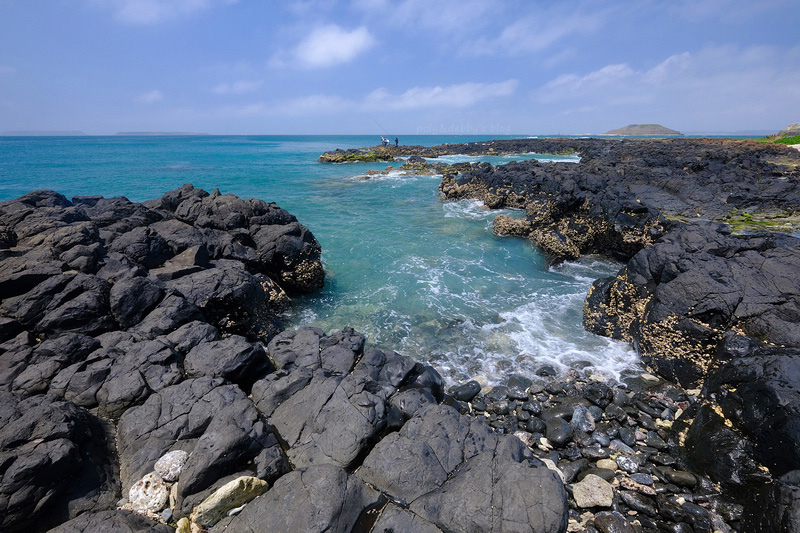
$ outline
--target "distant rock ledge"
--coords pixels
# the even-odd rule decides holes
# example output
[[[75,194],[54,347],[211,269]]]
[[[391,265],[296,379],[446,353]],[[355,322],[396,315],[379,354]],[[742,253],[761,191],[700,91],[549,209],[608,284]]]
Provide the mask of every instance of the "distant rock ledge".
[[[611,130],[605,133],[605,135],[661,135],[678,136],[683,135],[681,132],[667,128],[658,124],[633,124],[620,128]]]

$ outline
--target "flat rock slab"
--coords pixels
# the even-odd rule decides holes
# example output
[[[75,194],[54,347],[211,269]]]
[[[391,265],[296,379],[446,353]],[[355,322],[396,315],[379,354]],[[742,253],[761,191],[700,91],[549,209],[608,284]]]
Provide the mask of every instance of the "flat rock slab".
[[[178,500],[177,507],[185,515],[207,495],[206,491],[219,479],[227,475],[249,470],[258,477],[273,479],[285,471],[285,459],[276,438],[267,425],[266,421],[241,389],[218,378],[200,378],[185,381],[153,395],[142,405],[128,410],[120,419],[118,431],[118,442],[122,472],[123,487],[127,488],[137,479],[154,469],[155,462],[169,451],[184,450],[190,454],[178,478],[176,493]]]
[[[558,476],[541,463],[530,458],[529,452],[517,438],[497,435],[479,420],[461,415],[449,406],[433,405],[422,409],[410,419],[400,431],[384,438],[366,458],[357,475],[370,484],[392,496],[394,500],[407,503],[411,512],[443,530],[478,531],[562,531],[567,522],[566,492]]]
[[[308,531],[351,532],[362,513],[379,503],[381,497],[380,493],[370,488],[356,477],[333,465],[319,465],[293,471],[279,479],[268,492],[252,501],[237,515],[223,519],[212,528],[211,532],[235,531],[243,533],[255,533],[261,531],[290,532]]]
[[[109,510],[101,512],[85,514],[64,523],[51,530],[51,533],[91,533],[102,532],[147,533],[173,533],[174,529],[164,524],[151,520],[135,511],[117,510]]]
[[[42,395],[27,399],[8,392],[0,392],[0,511],[0,530],[12,532],[43,530],[82,513],[106,508],[116,502],[118,485],[108,452],[107,436],[100,422],[90,414],[69,402],[61,401],[51,402]]]

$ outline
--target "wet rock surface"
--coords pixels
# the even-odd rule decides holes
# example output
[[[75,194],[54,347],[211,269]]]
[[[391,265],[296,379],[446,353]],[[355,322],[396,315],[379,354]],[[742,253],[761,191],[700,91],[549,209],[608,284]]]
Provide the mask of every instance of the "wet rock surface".
[[[683,452],[680,434],[673,428],[674,420],[701,403],[699,398],[664,380],[633,379],[623,384],[607,385],[572,370],[561,380],[533,382],[521,399],[517,393],[509,394],[510,387],[500,386],[479,393],[467,405],[468,412],[474,417],[485,420],[498,433],[515,435],[535,457],[557,469],[563,478],[568,494],[569,516],[568,531],[627,531],[631,532],[682,531],[751,531],[746,510],[709,478],[698,473]],[[547,433],[543,419],[560,420],[568,427],[576,427],[569,436],[554,442]],[[782,501],[793,501],[795,487],[789,477],[782,487]],[[537,415],[519,417],[534,402],[542,407]],[[789,512],[785,503],[781,520],[790,521]],[[539,419],[543,424],[530,423]],[[369,465],[366,460],[362,472]],[[412,427],[408,425],[400,433]]]

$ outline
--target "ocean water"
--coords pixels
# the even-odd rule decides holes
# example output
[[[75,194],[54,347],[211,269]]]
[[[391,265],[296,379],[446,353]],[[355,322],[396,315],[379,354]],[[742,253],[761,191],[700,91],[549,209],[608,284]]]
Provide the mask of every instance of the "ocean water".
[[[547,368],[562,373],[571,368],[586,374],[599,374],[613,380],[642,370],[637,356],[629,345],[585,332],[581,324],[583,298],[594,279],[615,273],[622,265],[594,256],[552,267],[530,243],[521,239],[496,237],[491,232],[492,219],[501,212],[520,218],[524,213],[514,210],[488,211],[478,201],[443,201],[438,194],[439,176],[413,176],[397,171],[363,180],[365,170],[386,168],[388,163],[331,165],[317,163],[316,158],[326,150],[376,145],[378,136],[106,136],[102,137],[0,137],[0,200],[12,199],[35,189],[53,189],[69,197],[80,195],[124,196],[135,202],[155,198],[188,182],[197,187],[277,202],[310,228],[322,245],[327,280],[322,293],[300,298],[284,320],[288,327],[312,325],[331,333],[349,325],[368,336],[368,345],[399,352],[434,365],[450,383],[474,378],[486,385],[502,384],[511,373],[533,377]],[[525,155],[484,157],[449,156],[443,161],[488,161],[494,164],[531,158],[566,164],[577,162],[577,157]],[[400,143],[429,145],[487,140],[503,136],[403,136]]]

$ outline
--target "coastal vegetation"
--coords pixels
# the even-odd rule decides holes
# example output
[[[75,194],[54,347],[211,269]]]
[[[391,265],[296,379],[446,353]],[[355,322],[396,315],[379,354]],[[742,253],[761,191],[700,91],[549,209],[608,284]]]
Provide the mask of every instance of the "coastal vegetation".
[[[800,144],[800,134],[796,135],[788,136],[782,136],[781,134],[773,135],[758,139],[758,141],[764,144],[782,144],[791,145]]]

